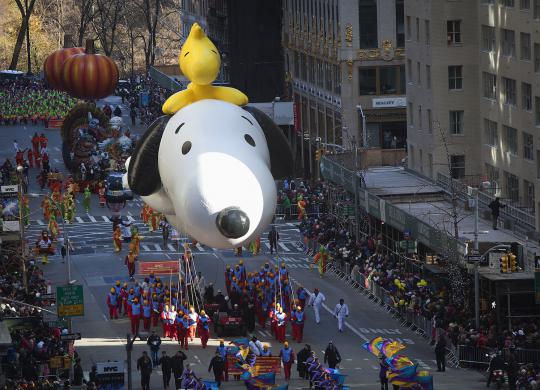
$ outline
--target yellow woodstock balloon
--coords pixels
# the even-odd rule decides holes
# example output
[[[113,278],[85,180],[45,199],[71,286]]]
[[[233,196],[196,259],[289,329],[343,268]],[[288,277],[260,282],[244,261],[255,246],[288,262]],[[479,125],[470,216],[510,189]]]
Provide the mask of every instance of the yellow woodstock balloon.
[[[179,55],[179,62],[181,71],[191,82],[187,87],[187,89],[176,93],[167,99],[162,108],[163,113],[170,115],[174,114],[184,107],[194,102],[205,99],[214,99],[226,101],[240,106],[248,104],[248,97],[240,91],[234,88],[213,86],[212,83],[216,78],[219,72],[221,63],[219,54],[216,47],[207,36],[201,27],[196,23],[194,23],[187,39],[183,46]]]

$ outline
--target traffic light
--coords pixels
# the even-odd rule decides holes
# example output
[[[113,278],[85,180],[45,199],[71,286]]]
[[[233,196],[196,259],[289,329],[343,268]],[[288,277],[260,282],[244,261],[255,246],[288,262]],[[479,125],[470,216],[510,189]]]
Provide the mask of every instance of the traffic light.
[[[509,266],[510,272],[517,272],[517,256],[512,253],[511,253],[508,255],[509,259]]]
[[[315,155],[315,159],[316,161],[320,161],[322,155],[322,151],[321,149],[317,149]]]
[[[505,254],[501,256],[500,261],[500,272],[503,273],[508,273],[508,256]]]

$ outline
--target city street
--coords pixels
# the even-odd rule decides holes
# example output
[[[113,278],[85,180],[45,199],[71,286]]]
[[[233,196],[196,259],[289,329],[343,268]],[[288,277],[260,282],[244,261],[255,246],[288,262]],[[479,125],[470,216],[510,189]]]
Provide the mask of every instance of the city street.
[[[378,389],[377,383],[379,372],[378,361],[361,347],[362,343],[378,336],[399,340],[407,345],[405,353],[418,363],[419,370],[427,370],[434,374],[435,389],[479,389],[485,387],[484,375],[450,366],[445,373],[436,372],[435,356],[432,347],[420,336],[404,328],[382,307],[377,305],[355,290],[328,274],[321,280],[315,270],[309,270],[309,260],[302,251],[301,239],[294,221],[282,222],[277,225],[281,236],[279,256],[270,256],[265,233],[261,245],[263,254],[256,257],[244,254],[243,258],[248,271],[257,270],[266,262],[285,262],[289,269],[292,281],[303,285],[310,291],[317,287],[327,296],[320,326],[315,324],[312,310],[308,309],[304,339],[321,358],[329,341],[333,341],[343,358],[340,368],[348,377],[346,383],[350,388]],[[84,286],[85,302],[85,316],[73,320],[73,331],[82,333],[83,339],[75,343],[85,372],[96,362],[126,359],[125,338],[130,329],[127,318],[109,321],[105,295],[116,280],[129,281],[124,261],[126,249],[119,256],[113,253],[111,236],[112,230],[108,209],[98,207],[97,196],[93,194],[91,211],[88,215],[82,211],[79,194],[75,222],[67,228],[74,250],[71,256],[71,278]],[[160,232],[149,233],[147,227],[143,226],[139,216],[142,203],[139,198],[128,203],[122,214],[137,225],[142,236],[140,262],[178,259],[171,241],[165,246],[162,241]],[[231,250],[214,250],[204,245],[193,247],[196,269],[202,273],[207,283],[213,282],[217,289],[224,289],[224,269],[226,264],[234,265],[238,260]],[[20,144],[29,143],[34,131],[43,132],[48,136],[52,168],[63,169],[59,130],[46,130],[39,126],[22,128],[3,127],[0,134],[1,158],[13,158],[10,148],[15,133]],[[31,246],[44,225],[43,216],[40,208],[41,196],[34,179],[38,172],[33,168],[30,175],[31,226],[26,231]],[[198,338],[187,353],[197,375],[210,379],[211,375],[207,371],[209,362],[214,353],[217,340],[212,334],[208,349],[202,350]],[[56,284],[66,283],[66,266],[58,252],[44,268],[46,277]],[[340,298],[344,298],[351,311],[344,333],[338,333],[337,322],[330,313]],[[270,335],[268,330],[262,330],[257,327],[254,334],[264,342],[269,342],[273,353],[278,354],[281,347]],[[161,388],[161,372],[159,368],[152,373],[151,388]],[[145,342],[137,341],[133,353],[134,362],[147,347]],[[291,388],[307,388],[307,382],[300,380],[294,370]],[[172,355],[177,348],[177,343],[164,340],[162,348]],[[140,376],[133,371],[134,388],[140,388]],[[229,382],[225,388],[244,387],[240,382]],[[303,345],[291,343],[297,353]],[[277,382],[284,381],[281,375]]]

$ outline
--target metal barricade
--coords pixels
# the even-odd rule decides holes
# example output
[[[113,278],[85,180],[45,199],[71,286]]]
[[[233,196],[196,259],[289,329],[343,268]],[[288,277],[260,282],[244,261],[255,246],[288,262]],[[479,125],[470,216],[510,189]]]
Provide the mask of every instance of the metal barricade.
[[[470,346],[462,345],[458,345],[458,352],[457,357],[460,364],[466,363],[469,364],[474,364],[489,365],[490,359],[490,354],[494,352],[494,350],[489,348],[481,348]]]

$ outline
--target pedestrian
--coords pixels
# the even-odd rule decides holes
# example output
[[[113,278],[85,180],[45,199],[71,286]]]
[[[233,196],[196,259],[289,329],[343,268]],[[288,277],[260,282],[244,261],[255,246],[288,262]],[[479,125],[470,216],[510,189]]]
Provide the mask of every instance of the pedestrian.
[[[161,367],[163,376],[163,384],[166,390],[169,386],[171,375],[172,368],[171,366],[172,364],[171,359],[166,353],[166,351],[162,351],[162,356],[159,360],[158,363]]]
[[[63,244],[62,243],[61,250],[62,263],[64,263],[67,252],[66,248],[67,247]]]
[[[168,222],[165,217],[162,217],[162,219],[160,223],[160,225],[162,232],[163,244],[164,248],[167,248],[167,245],[169,237],[170,230],[170,226]]]
[[[334,313],[334,317],[336,317],[338,321],[338,328],[339,332],[343,332],[343,327],[345,319],[345,318],[349,316],[349,310],[348,305],[344,304],[344,299],[340,299],[339,303],[335,305]]]
[[[285,341],[279,355],[281,358],[283,364],[285,380],[288,381],[290,380],[291,370],[292,364],[294,363],[295,355],[293,349],[289,347],[289,342]]]
[[[78,360],[77,358],[73,367],[73,385],[78,386],[82,386],[83,382],[84,376],[83,370],[81,364],[80,365],[81,361],[78,357]]]
[[[159,335],[157,335],[155,330],[152,330],[152,332],[150,336],[147,340],[147,344],[150,348],[153,365],[155,367],[159,364],[158,355],[158,354],[162,341]]]
[[[97,370],[97,368],[95,365],[91,367],[91,371],[89,373],[89,382],[91,383],[93,382],[96,386],[99,385]]]
[[[439,337],[437,342],[435,346],[435,351],[437,367],[437,371],[442,372],[446,371],[445,370],[446,360],[446,340],[443,333]]]
[[[208,371],[209,373],[212,369],[214,374],[214,379],[218,386],[219,387],[221,386],[221,382],[223,379],[223,375],[225,367],[225,362],[219,351],[220,350],[216,350],[215,356],[212,359],[209,366]]]
[[[307,366],[306,363],[307,359],[311,356],[311,348],[309,344],[305,344],[305,346],[297,355],[297,370],[299,374],[299,377],[303,379],[309,379],[309,374],[307,370]]]
[[[491,209],[493,228],[494,230],[498,230],[497,226],[500,210],[500,208],[504,208],[507,206],[500,203],[499,197],[497,197],[487,206]]]
[[[341,357],[338,350],[337,349],[334,345],[332,341],[330,341],[325,351],[324,358],[324,364],[328,363],[329,368],[335,369],[337,365],[341,362]]]
[[[137,369],[141,374],[141,384],[142,390],[150,390],[150,376],[152,372],[152,363],[146,351],[143,351],[143,355],[137,360]]]
[[[130,117],[132,122],[132,126],[135,126],[136,124],[136,117],[137,113],[135,107],[136,106],[132,106],[130,110]]]
[[[177,352],[171,359],[171,368],[174,376],[175,384],[175,389],[181,389],[182,375],[184,371],[184,361],[187,360],[187,356],[181,351],[177,351]]]
[[[277,247],[279,238],[279,233],[274,225],[273,224],[269,233],[268,232],[268,237],[270,248],[271,255],[275,251],[277,255],[278,251]]]
[[[310,298],[307,304],[313,307],[315,319],[316,323],[319,324],[320,322],[320,310],[322,305],[325,300],[325,298],[324,294],[320,292],[318,288],[314,288],[314,292],[310,297]]]

